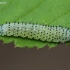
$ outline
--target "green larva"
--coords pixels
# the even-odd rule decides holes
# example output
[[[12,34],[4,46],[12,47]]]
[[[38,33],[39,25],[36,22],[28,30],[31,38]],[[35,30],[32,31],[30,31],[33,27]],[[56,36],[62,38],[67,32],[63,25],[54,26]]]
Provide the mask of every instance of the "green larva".
[[[0,35],[3,36],[11,36],[18,37],[19,36],[23,38],[35,39],[38,40],[50,42],[59,42],[63,43],[69,41],[70,39],[70,30],[68,28],[64,28],[61,26],[51,26],[38,24],[26,23],[22,23],[24,22],[20,23],[19,22],[17,23],[9,23],[11,22],[4,24],[0,26]]]

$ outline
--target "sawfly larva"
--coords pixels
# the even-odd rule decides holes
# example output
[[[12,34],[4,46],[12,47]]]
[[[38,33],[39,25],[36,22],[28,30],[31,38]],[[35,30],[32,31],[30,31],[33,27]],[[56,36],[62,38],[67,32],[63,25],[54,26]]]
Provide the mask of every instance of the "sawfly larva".
[[[51,26],[39,24],[27,23],[22,23],[24,22],[20,23],[19,22],[17,23],[9,23],[11,22],[4,24],[0,26],[0,35],[3,36],[11,36],[18,37],[19,36],[23,38],[35,39],[38,40],[50,42],[59,42],[63,43],[69,41],[70,39],[70,30],[67,28],[65,28],[61,26]]]

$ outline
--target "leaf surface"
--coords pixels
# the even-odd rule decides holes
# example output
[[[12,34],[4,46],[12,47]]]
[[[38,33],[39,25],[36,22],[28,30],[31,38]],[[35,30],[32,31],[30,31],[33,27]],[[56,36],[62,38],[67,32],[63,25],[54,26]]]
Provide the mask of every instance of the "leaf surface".
[[[14,24],[14,21],[19,22],[23,22],[21,21],[25,22],[29,23],[29,22],[41,24],[50,25],[58,26],[60,25],[64,27],[69,27],[70,29],[70,0],[20,0],[22,1],[18,0],[1,0],[1,2],[6,2],[6,4],[1,4],[0,2],[0,24],[5,24],[5,22],[13,22]],[[9,37],[4,37],[0,36],[0,40],[2,40],[6,43],[14,42],[15,46],[18,47],[22,48],[28,46],[28,48],[32,48],[36,46],[38,48],[42,48],[46,46],[47,44],[50,48],[55,47],[59,44],[57,43],[53,43],[43,42],[38,40],[28,39],[24,38],[26,39],[21,38]],[[69,42],[66,44],[70,44]]]

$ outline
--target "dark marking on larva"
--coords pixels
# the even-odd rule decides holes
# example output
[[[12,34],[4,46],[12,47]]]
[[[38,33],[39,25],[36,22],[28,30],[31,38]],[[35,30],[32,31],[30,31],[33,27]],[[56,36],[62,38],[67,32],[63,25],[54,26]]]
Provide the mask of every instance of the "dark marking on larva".
[[[13,22],[16,23],[16,21]]]
[[[18,23],[19,25],[19,22]]]

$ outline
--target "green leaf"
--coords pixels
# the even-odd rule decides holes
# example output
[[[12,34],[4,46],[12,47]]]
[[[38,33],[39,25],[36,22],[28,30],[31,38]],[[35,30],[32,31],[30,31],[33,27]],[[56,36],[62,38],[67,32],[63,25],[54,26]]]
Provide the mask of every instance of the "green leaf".
[[[64,27],[69,27],[70,29],[70,0],[20,0],[22,1],[18,0],[1,0],[0,5],[0,24],[5,24],[5,22],[12,22],[17,21],[15,22],[20,22],[24,21],[22,22],[27,22],[27,23],[29,22],[41,24],[51,25],[58,26],[60,25]],[[28,46],[28,48],[34,48],[32,47],[42,48],[46,46],[47,44],[50,48],[55,47],[59,44],[57,43],[52,43],[44,42],[37,40],[26,39],[25,37],[25,39],[18,37],[20,38],[10,37],[4,37],[0,36],[0,40],[3,40],[5,44],[6,43],[14,42],[15,46],[18,47],[23,48]],[[2,2],[6,2],[6,4],[1,4],[1,2],[4,3]],[[70,44],[70,42],[69,42],[65,44]]]

